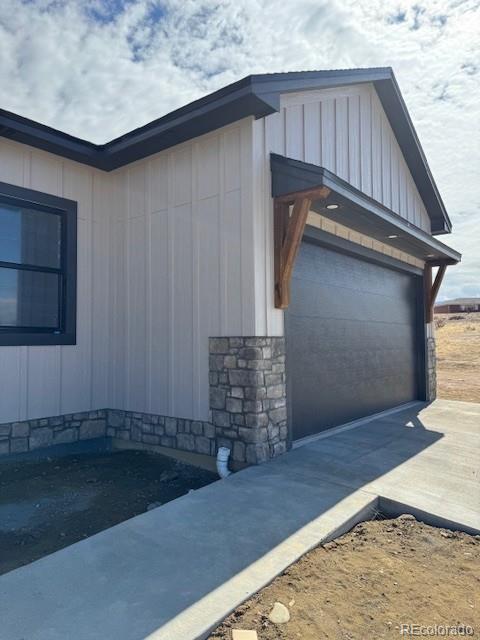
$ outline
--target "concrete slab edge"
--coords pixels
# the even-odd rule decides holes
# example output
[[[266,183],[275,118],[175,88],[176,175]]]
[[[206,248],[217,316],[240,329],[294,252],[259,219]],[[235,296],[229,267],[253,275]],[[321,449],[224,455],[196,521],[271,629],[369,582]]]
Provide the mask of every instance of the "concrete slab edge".
[[[385,418],[391,415],[419,406],[426,405],[426,403],[422,401],[414,401],[405,403],[393,408],[346,423],[325,430],[319,433],[297,440],[292,443],[292,450],[312,443],[321,440],[331,437],[339,433],[353,429],[378,419]]]
[[[365,521],[370,520],[379,513],[379,497],[375,497],[358,511],[354,513],[341,524],[314,543],[309,545],[305,545],[305,548],[292,560],[287,563],[281,568],[265,578],[253,592],[247,594],[230,606],[210,624],[208,628],[203,630],[196,635],[191,637],[191,640],[205,640],[216,627],[237,608],[254,595],[267,586],[290,566],[294,564],[303,556],[321,544],[328,542],[346,533],[358,524]],[[152,636],[145,640],[157,640],[157,636]]]
[[[378,501],[378,511],[390,518],[395,518],[403,514],[409,514],[414,516],[417,520],[434,527],[448,529],[454,531],[460,531],[472,535],[480,535],[480,529],[475,528],[457,521],[454,521],[437,514],[423,510],[414,506],[403,503],[383,496],[379,496]]]

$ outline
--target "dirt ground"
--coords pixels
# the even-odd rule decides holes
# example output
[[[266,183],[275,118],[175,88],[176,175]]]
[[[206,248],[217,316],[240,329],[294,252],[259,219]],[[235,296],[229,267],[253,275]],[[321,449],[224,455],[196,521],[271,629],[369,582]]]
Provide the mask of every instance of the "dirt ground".
[[[213,473],[178,462],[162,455],[136,451],[122,451],[44,459],[40,461],[0,462],[0,575],[146,511],[149,505],[166,503],[186,493],[191,489],[197,489],[217,479]]]
[[[468,314],[437,314],[435,318],[437,349],[437,394],[439,398],[475,402],[480,402],[480,313],[470,313]]]
[[[269,585],[240,607],[211,634],[210,640],[232,640],[232,629],[257,630],[258,640],[317,640],[334,639],[359,640],[400,637],[401,624],[440,625],[470,625],[476,629],[475,637],[480,634],[480,538],[442,529],[437,529],[416,521],[411,515],[393,520],[378,520],[360,524],[347,534],[308,553]],[[268,616],[275,602],[280,602],[290,610],[290,621],[283,624],[270,623]]]

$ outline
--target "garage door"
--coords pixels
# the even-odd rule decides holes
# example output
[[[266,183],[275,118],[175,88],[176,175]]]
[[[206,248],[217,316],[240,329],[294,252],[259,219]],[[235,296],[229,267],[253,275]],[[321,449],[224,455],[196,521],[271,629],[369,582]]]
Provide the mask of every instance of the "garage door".
[[[417,276],[390,268],[304,241],[297,257],[291,284],[291,299],[286,315],[286,330],[288,390],[293,439],[298,439],[324,430],[398,405],[416,399],[418,395],[416,317],[416,300]]]

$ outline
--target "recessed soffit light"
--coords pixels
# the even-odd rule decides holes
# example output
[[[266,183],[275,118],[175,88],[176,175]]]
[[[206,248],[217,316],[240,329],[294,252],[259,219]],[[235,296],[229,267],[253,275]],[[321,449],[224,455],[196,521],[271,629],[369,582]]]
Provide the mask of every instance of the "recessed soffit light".
[[[327,206],[325,207],[330,210],[334,210],[339,208],[339,206],[340,205],[333,203],[325,205]]]
[[[394,234],[393,234],[386,236],[390,239],[393,239],[398,238],[398,235]]]

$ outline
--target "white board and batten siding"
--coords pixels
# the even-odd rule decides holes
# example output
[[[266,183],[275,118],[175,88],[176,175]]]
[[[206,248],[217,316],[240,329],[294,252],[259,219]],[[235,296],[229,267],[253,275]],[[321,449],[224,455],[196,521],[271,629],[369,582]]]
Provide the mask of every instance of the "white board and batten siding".
[[[281,111],[254,122],[254,145],[256,232],[258,237],[256,261],[264,264],[262,272],[257,274],[256,334],[283,335],[283,312],[274,309],[273,292],[273,216],[270,188],[269,153],[273,152],[324,167],[394,211],[413,224],[427,232],[431,231],[429,218],[391,127],[374,88],[370,83],[341,88],[286,94],[281,97]],[[371,247],[402,259],[409,258],[377,242]],[[345,228],[337,229],[334,224],[324,228],[332,233],[345,237]],[[352,232],[352,241],[364,243],[365,239]]]
[[[107,175],[84,166],[37,150],[24,145],[0,139],[0,181],[75,200],[78,204],[77,344],[72,346],[30,346],[0,347],[0,423],[53,416],[104,407],[107,401],[108,360],[104,351],[109,339],[108,294],[108,204],[111,198],[109,189],[110,179]]]
[[[207,420],[209,416],[208,339],[212,336],[254,335],[255,329],[254,294],[254,237],[252,187],[252,119],[247,119],[110,173],[103,172],[0,138],[0,180],[78,201],[78,265],[77,344],[72,346],[48,346],[0,347],[0,423],[105,408],[115,408],[171,416]]]
[[[254,331],[254,292],[252,179],[251,170],[252,137],[250,120],[245,120],[160,153],[115,172],[119,204],[114,208],[112,241],[113,331],[116,347],[112,352],[112,407],[163,415],[207,420],[209,415],[208,354],[208,337],[252,335]]]

